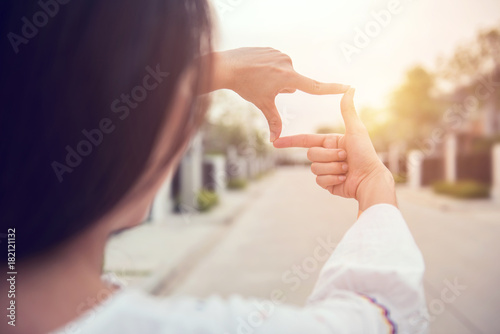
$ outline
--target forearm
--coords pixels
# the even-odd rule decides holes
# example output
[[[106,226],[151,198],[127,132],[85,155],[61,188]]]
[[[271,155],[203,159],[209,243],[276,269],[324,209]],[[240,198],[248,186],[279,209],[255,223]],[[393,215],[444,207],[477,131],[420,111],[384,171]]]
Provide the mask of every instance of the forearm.
[[[205,94],[221,89],[231,89],[231,83],[232,71],[230,61],[224,52],[214,52],[210,54],[203,56],[202,62],[206,63],[211,62],[211,76],[209,85],[205,87],[201,94]],[[206,58],[210,57],[210,59]]]

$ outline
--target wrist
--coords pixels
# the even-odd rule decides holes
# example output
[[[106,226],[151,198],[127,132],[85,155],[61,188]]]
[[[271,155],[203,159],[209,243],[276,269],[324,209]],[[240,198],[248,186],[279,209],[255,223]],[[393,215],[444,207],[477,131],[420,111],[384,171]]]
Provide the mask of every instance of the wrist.
[[[211,90],[213,91],[221,89],[231,89],[231,83],[232,71],[230,61],[228,60],[225,52],[215,52],[212,54],[213,60],[213,73]]]
[[[381,166],[380,170],[373,173],[363,180],[358,187],[356,194],[356,198],[359,204],[359,210],[364,211],[370,207],[377,204],[389,204],[397,207],[397,200],[395,192],[395,184],[393,176],[385,166]]]

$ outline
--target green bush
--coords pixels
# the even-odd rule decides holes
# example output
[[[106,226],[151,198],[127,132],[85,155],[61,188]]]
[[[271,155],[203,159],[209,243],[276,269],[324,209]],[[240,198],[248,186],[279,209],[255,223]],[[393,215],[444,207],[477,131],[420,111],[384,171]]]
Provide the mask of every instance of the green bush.
[[[270,169],[272,170],[263,171],[257,174],[255,178],[257,180],[261,180],[267,177],[268,176],[272,175],[274,172],[274,170]]]
[[[457,198],[467,199],[482,198],[488,198],[490,195],[490,191],[489,186],[483,184],[476,181],[468,180],[460,181],[455,183],[451,183],[443,181],[435,182],[433,185],[433,189],[435,193],[447,195]]]
[[[407,177],[405,175],[399,174],[393,174],[394,180],[396,184],[403,184],[407,183]]]
[[[482,153],[491,152],[492,149],[495,144],[500,143],[500,135],[495,135],[497,136],[484,137],[473,140],[472,145],[472,151],[476,153]]]
[[[236,179],[231,179],[228,181],[227,188],[233,190],[239,190],[244,189],[247,187],[248,183],[248,181],[244,179],[240,178],[234,178]]]
[[[208,211],[209,210],[213,207],[217,205],[219,201],[219,197],[218,196],[215,192],[207,190],[203,190],[198,193],[197,198],[198,210],[202,212]]]

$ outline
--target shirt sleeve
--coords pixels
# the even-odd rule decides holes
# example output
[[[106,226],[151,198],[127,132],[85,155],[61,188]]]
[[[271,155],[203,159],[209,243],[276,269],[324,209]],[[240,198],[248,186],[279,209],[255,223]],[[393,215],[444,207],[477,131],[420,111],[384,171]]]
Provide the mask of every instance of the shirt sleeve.
[[[407,226],[401,213],[396,207],[386,204],[380,204],[371,207],[362,214],[354,225],[345,235],[323,268],[315,288],[309,299],[309,305],[316,305],[331,299],[340,291],[350,292],[358,295],[368,300],[380,309],[391,332],[406,333],[426,333],[427,327],[426,317],[427,313],[423,285],[423,278],[425,267],[422,255],[415,242]]]
[[[425,310],[425,302],[422,285],[424,266],[422,256],[413,239],[399,210],[391,205],[376,205],[365,211],[339,244],[321,271],[317,284],[306,306],[299,307],[282,304],[277,296],[267,300],[245,299],[235,296],[225,300],[219,297],[212,297],[205,300],[190,298],[176,298],[162,299],[149,296],[142,292],[132,290],[112,300],[88,321],[75,324],[71,333],[111,333],[130,334],[134,333],[217,334],[275,334],[280,333],[295,334],[312,333],[316,334],[353,333],[366,334],[385,333],[425,333],[426,329],[421,326],[421,322],[411,320]]]

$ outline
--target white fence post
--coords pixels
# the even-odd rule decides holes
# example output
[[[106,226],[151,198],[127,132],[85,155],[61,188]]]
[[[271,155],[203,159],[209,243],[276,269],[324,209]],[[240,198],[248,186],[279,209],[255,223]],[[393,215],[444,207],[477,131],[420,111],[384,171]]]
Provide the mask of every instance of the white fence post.
[[[170,194],[173,176],[174,175],[169,175],[167,179],[161,187],[155,197],[150,218],[153,223],[159,222],[163,220],[172,214],[174,206],[174,202],[172,199]]]
[[[457,181],[457,136],[451,132],[446,138],[445,153],[445,178],[447,182],[454,183]]]
[[[492,195],[495,200],[500,201],[500,144],[496,144],[493,148],[492,157],[492,164],[493,182]]]
[[[197,203],[197,196],[202,187],[202,170],[203,166],[202,141],[202,136],[199,134],[194,137],[190,147],[183,158],[181,163],[180,180],[180,201],[183,206],[196,207]]]
[[[418,150],[414,150],[409,152],[407,162],[407,167],[408,185],[413,189],[418,189],[422,187],[422,167],[423,153]]]
[[[399,144],[391,144],[389,148],[387,156],[389,170],[394,174],[400,174],[399,162],[401,149],[401,145]]]
[[[204,159],[205,163],[209,163],[212,167],[212,171],[210,175],[208,175],[210,180],[209,183],[214,189],[214,190],[219,196],[223,195],[226,189],[227,183],[226,161],[226,157],[221,155],[219,156],[213,155],[211,156],[205,156]]]

